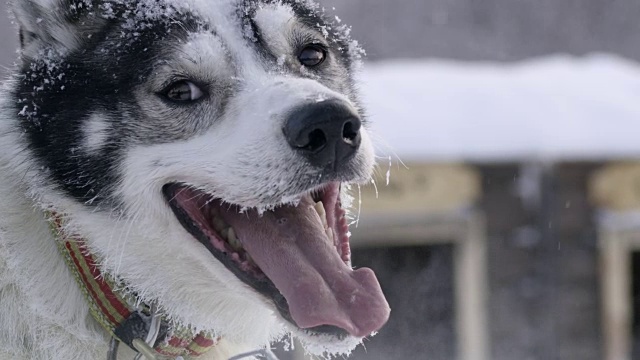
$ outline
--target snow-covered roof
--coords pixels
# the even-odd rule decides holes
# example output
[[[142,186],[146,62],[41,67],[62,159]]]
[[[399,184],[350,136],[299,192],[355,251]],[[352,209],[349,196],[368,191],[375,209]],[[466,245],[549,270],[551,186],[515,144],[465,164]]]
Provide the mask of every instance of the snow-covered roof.
[[[508,65],[503,64],[432,61],[400,61],[366,64],[361,75],[363,100],[374,124],[374,137],[380,155],[398,154],[402,160],[471,160],[482,161],[533,160],[568,160],[640,157],[640,64],[608,55],[594,55],[584,58],[576,58],[557,56]]]

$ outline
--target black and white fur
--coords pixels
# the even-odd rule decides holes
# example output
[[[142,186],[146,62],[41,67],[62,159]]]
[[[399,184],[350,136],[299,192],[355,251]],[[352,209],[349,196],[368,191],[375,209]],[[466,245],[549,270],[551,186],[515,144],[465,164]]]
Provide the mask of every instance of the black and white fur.
[[[259,296],[216,261],[181,227],[159,191],[169,181],[189,182],[230,203],[265,209],[287,202],[327,181],[327,174],[314,170],[286,144],[280,127],[289,112],[303,104],[337,98],[360,113],[353,86],[352,67],[358,52],[340,27],[324,20],[315,5],[301,0],[266,1],[200,0],[16,0],[10,4],[20,31],[22,45],[21,58],[15,73],[3,86],[0,97],[0,359],[105,359],[109,337],[90,316],[84,298],[59,254],[43,210],[53,209],[68,216],[70,231],[83,235],[92,251],[102,259],[101,269],[122,279],[145,301],[156,301],[171,318],[202,330],[213,330],[225,339],[207,358],[225,358],[240,351],[261,347],[293,330]],[[156,95],[177,78],[193,80],[207,92],[202,100],[190,106],[177,106]],[[374,157],[367,130],[362,130],[362,144],[354,159],[336,180],[362,183],[369,179]],[[322,69],[305,69],[296,58],[296,50],[310,40],[325,43],[330,53]],[[349,339],[318,348],[332,352],[349,351],[360,339]],[[312,349],[320,340],[306,339]]]

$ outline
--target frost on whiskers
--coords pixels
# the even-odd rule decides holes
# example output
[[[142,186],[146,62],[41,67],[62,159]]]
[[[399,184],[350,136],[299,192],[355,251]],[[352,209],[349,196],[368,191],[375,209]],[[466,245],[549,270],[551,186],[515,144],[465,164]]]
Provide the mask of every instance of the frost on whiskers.
[[[315,359],[324,359],[328,360],[339,359],[344,359],[348,358],[356,347],[362,344],[364,339],[357,338],[349,336],[337,343],[334,336],[323,334],[310,333],[301,329],[297,329],[292,331],[286,331],[283,327],[283,332],[273,339],[281,343],[285,351],[295,351],[294,337],[300,342],[304,351],[305,355],[309,355]],[[371,336],[374,336],[378,333],[372,333]]]
[[[305,333],[306,334],[298,334],[298,338],[301,343],[302,344],[306,354],[321,358],[322,359],[343,359],[349,357],[349,356],[355,348],[363,343],[363,339],[352,337],[350,336],[338,342],[335,341],[335,337],[333,336],[322,334],[313,334],[313,335]],[[374,332],[371,336],[375,336]]]

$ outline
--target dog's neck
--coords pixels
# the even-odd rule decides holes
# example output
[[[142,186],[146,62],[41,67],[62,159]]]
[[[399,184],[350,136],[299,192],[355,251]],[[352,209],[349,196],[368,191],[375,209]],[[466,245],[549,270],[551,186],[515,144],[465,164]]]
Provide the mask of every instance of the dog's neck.
[[[3,174],[0,184],[0,196],[2,203],[0,210],[0,352],[11,354],[10,358],[41,359],[104,358],[106,353],[106,334],[91,317],[84,299],[58,251],[52,234],[42,211],[38,209],[27,194],[27,189]]]
[[[32,199],[28,192],[27,187],[11,180],[9,174],[4,174],[0,181],[0,198],[2,202],[0,209],[0,359],[24,360],[79,359],[106,359],[110,336],[91,315],[85,298],[56,245],[56,240],[44,212]],[[211,351],[199,359],[226,359],[235,354],[248,350],[223,340]],[[129,348],[121,345],[118,358],[130,359],[135,355]]]
[[[47,218],[55,237],[55,241],[67,264],[89,304],[90,312],[94,319],[113,337],[131,348],[143,346],[145,351],[172,358],[189,355],[199,357],[213,349],[220,339],[213,334],[206,332],[193,332],[190,327],[175,323],[170,324],[151,306],[145,303],[133,293],[122,290],[127,287],[109,274],[101,271],[97,265],[100,261],[86,245],[86,239],[79,235],[65,228],[65,216],[55,211],[46,211]],[[163,328],[171,333],[162,334]],[[136,345],[136,341],[144,342]]]

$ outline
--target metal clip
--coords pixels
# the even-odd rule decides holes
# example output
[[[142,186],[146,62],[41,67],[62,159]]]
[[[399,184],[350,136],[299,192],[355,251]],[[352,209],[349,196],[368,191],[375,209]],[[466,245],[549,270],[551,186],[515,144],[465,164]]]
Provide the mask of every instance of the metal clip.
[[[152,346],[154,346],[160,331],[161,323],[161,318],[158,314],[156,304],[152,304],[150,308],[151,318],[150,326],[149,331],[144,342],[138,338],[133,341],[134,348],[140,353],[133,360],[141,360],[143,355],[149,360],[156,360],[155,353]]]
[[[151,347],[146,343],[139,339],[134,339],[132,343],[132,344],[137,352],[138,350],[138,355],[135,356],[134,360],[138,360],[142,359],[143,355],[147,360],[157,360],[155,354],[156,354],[153,348]]]
[[[240,360],[248,358],[254,356],[260,356],[265,360],[278,360],[278,359],[274,353],[269,349],[259,349],[261,350],[257,350],[237,355],[230,358],[227,360]]]
[[[157,360],[153,346],[155,343],[159,334],[161,325],[161,318],[158,314],[156,305],[152,304],[150,309],[151,315],[151,319],[149,331],[144,341],[140,339],[134,339],[132,344],[138,353],[133,360],[142,360],[143,355],[148,360]],[[107,357],[107,360],[117,360],[119,341],[116,337],[112,337],[110,341]]]

